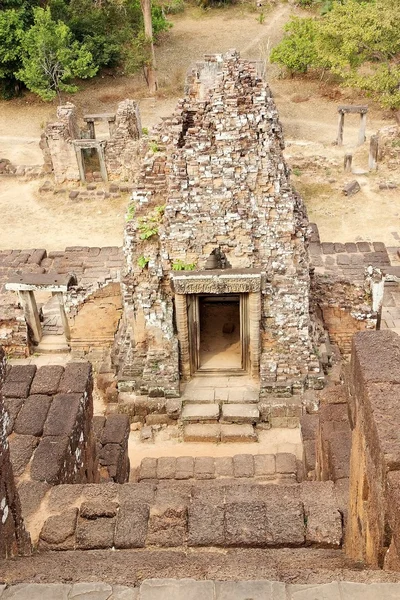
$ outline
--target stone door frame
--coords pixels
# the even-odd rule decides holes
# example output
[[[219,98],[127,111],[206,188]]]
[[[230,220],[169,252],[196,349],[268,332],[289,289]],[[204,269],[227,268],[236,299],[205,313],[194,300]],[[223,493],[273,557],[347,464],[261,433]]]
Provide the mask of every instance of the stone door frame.
[[[172,286],[175,293],[175,315],[180,351],[180,366],[183,380],[189,380],[194,374],[194,364],[192,359],[188,308],[189,306],[188,297],[195,295],[212,295],[233,294],[246,296],[246,300],[242,305],[246,304],[246,318],[248,330],[248,347],[249,367],[248,371],[253,378],[259,378],[261,346],[260,336],[262,271],[248,270],[238,271],[230,270],[224,270],[181,273],[172,275]]]
[[[70,288],[78,283],[74,274],[33,274],[27,273],[22,275],[15,275],[11,276],[5,286],[7,290],[18,292],[25,319],[31,334],[32,341],[36,346],[40,343],[43,333],[35,296],[35,291],[45,291],[50,292],[57,297],[65,336],[67,343],[70,344],[70,332],[69,325],[65,310],[64,295]]]

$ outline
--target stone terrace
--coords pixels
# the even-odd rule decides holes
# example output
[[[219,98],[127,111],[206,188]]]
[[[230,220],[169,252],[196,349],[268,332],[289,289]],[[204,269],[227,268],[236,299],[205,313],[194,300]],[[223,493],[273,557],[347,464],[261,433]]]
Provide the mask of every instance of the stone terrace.
[[[42,550],[48,549],[67,550],[75,549],[88,550],[113,548],[124,549],[155,547],[167,548],[186,547],[248,547],[252,548],[312,546],[326,548],[340,548],[343,536],[342,521],[332,482],[310,482],[277,485],[254,483],[249,479],[248,483],[224,480],[183,482],[168,481],[97,485],[65,485],[57,486],[42,494],[39,506],[29,514],[29,522],[36,524],[31,532],[32,542]]]

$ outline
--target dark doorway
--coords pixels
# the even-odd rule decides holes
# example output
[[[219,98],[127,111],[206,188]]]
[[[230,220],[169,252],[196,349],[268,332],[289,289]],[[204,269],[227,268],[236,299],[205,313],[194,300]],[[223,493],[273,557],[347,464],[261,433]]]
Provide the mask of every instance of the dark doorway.
[[[199,296],[199,316],[200,334],[199,357],[199,369],[204,370],[219,370],[242,369],[240,299],[238,295]]]

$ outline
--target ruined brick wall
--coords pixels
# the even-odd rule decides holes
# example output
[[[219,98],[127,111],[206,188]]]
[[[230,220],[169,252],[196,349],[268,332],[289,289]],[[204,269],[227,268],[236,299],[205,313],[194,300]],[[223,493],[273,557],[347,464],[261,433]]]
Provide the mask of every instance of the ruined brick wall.
[[[6,363],[3,350],[0,347],[0,557],[3,558],[19,554],[26,554],[30,552],[30,542],[29,535],[26,533],[22,517],[20,501],[16,488],[10,458],[10,453],[7,435],[7,429],[9,421],[9,416],[6,411],[1,390],[5,375]]]
[[[5,406],[9,416],[6,426],[14,474],[18,481],[44,482],[54,485],[61,483],[89,483],[98,481],[98,467],[94,434],[92,426],[93,410],[92,392],[93,388],[92,372],[90,363],[69,363],[65,368],[58,366],[46,366],[36,369],[35,365],[15,365],[8,371],[3,390]]]
[[[70,330],[70,344],[72,350],[76,349],[88,351],[95,346],[105,347],[113,344],[119,321],[121,317],[122,307],[120,283],[109,283],[88,296],[88,291],[77,288],[67,293],[67,314]]]
[[[44,136],[41,141],[41,145],[44,155],[45,164],[47,168],[51,160],[52,169],[56,184],[66,181],[80,181],[80,176],[75,151],[72,141],[80,137],[79,129],[77,124],[76,109],[73,104],[68,103],[57,108],[57,121],[49,124],[47,126]]]
[[[353,339],[353,346],[348,385],[348,394],[352,431],[352,443],[350,465],[350,499],[348,525],[346,537],[346,551],[351,558],[362,561],[373,567],[399,568],[400,562],[400,440],[399,436],[400,416],[400,337],[392,331],[359,332]]]
[[[139,141],[142,135],[142,129],[138,104],[132,100],[126,100],[118,104],[115,123],[112,134],[105,147],[105,158],[107,171],[109,178],[122,181],[133,181],[136,174],[139,163],[139,158],[140,146]]]
[[[343,355],[351,355],[353,334],[366,329],[376,330],[377,315],[372,309],[372,298],[367,282],[357,280],[353,282],[327,274],[323,275],[319,274],[313,276],[311,291],[311,304],[315,311],[320,311],[324,325],[329,334],[331,341],[336,344]]]
[[[319,371],[319,362],[313,355],[309,334],[309,261],[306,247],[308,221],[302,201],[292,188],[282,153],[283,137],[277,111],[268,86],[258,75],[256,66],[234,52],[224,57],[218,55],[207,57],[207,63],[198,66],[189,79],[189,92],[170,119],[165,119],[143,164],[140,178],[133,196],[135,215],[127,224],[125,235],[125,250],[127,261],[127,276],[124,281],[125,335],[122,341],[126,353],[121,371],[123,376],[137,377],[151,385],[152,380],[160,381],[160,385],[175,389],[178,378],[177,343],[173,320],[173,297],[170,282],[174,262],[194,264],[196,270],[203,270],[210,255],[216,249],[223,253],[229,266],[238,269],[260,269],[266,274],[262,290],[261,323],[261,359],[260,372],[262,388],[288,381],[299,389]],[[143,240],[143,225],[156,224],[159,234]],[[141,256],[148,261],[146,269],[139,266]],[[133,360],[137,362],[134,371],[128,369]]]

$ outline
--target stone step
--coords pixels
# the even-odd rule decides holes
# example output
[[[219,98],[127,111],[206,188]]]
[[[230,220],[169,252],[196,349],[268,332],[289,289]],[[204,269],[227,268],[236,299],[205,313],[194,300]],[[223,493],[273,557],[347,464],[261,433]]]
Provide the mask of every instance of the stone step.
[[[349,561],[341,550],[314,548],[291,548],[265,549],[232,548],[225,552],[192,548],[189,552],[182,552],[179,548],[171,550],[138,548],[133,550],[92,550],[89,560],[87,551],[81,550],[70,551],[63,561],[60,552],[42,552],[29,557],[16,557],[11,560],[0,560],[0,571],[10,593],[9,598],[16,600],[35,600],[83,597],[81,586],[68,596],[67,591],[62,591],[65,585],[68,590],[77,582],[98,582],[100,578],[106,582],[112,582],[114,594],[110,597],[110,589],[103,593],[98,589],[94,589],[88,598],[108,598],[138,600],[135,591],[143,578],[199,579],[199,572],[203,581],[212,581],[217,575],[220,580],[233,580],[237,583],[255,578],[265,581],[283,579],[292,583],[286,585],[287,594],[278,596],[279,600],[302,600],[320,598],[336,600],[377,600],[393,600],[400,597],[393,594],[400,586],[397,572],[363,569]],[[228,596],[210,596],[215,600],[241,600],[248,598],[271,600],[269,594],[255,595],[254,590],[248,590],[243,594],[230,592]],[[328,595],[327,581],[339,581],[343,595]],[[119,585],[134,586],[133,596],[123,594]],[[308,586],[310,595],[300,594],[299,584]],[[171,596],[164,593],[156,599],[171,600]],[[187,589],[183,598],[198,599],[194,594],[189,596]],[[181,600],[182,596],[173,593],[172,600]],[[4,597],[5,592],[0,585],[0,598]],[[203,591],[200,600],[208,600]],[[12,584],[18,584],[18,591],[12,588]],[[29,583],[35,581],[43,582],[39,584]],[[367,580],[375,583],[365,584]],[[65,584],[55,582],[69,582]]]
[[[221,424],[221,442],[242,443],[257,442],[258,438],[257,434],[254,428],[251,424]]]
[[[185,391],[182,397],[183,404],[190,404],[194,403],[199,404],[207,404],[216,402],[223,403],[257,403],[259,400],[259,391],[248,387],[249,386],[243,386],[231,388],[227,387],[206,388],[202,388],[195,390]]]
[[[220,412],[220,406],[218,403],[202,404],[196,404],[192,403],[184,406],[181,416],[183,422],[217,422],[219,418]]]
[[[70,353],[70,348],[66,341],[65,336],[46,334],[42,336],[40,343],[35,347],[35,353],[42,354],[49,354]]]
[[[242,403],[234,404],[225,404],[225,402],[222,406],[221,423],[240,423],[238,424],[249,423],[251,424],[259,422],[260,414],[257,404],[246,404]]]
[[[251,442],[257,442],[258,440],[257,434],[254,428],[251,424],[207,424],[191,423],[184,425],[184,430],[183,439],[187,442],[237,442],[242,443]]]
[[[257,600],[308,600],[323,599],[336,600],[361,598],[365,600],[375,600],[379,598],[394,600],[400,598],[400,583],[359,583],[352,581],[332,581],[328,583],[294,584],[264,579],[235,581],[200,580],[187,578],[179,579],[156,577],[152,579],[146,579],[136,586],[114,585],[100,581],[77,583],[23,583],[12,586],[0,585],[0,598],[18,600],[41,600],[45,598],[59,599],[64,598],[96,599],[111,598],[117,600],[180,600],[186,599],[197,600],[241,600],[250,598]]]
[[[255,482],[260,481],[267,481],[278,483],[296,482],[298,478],[297,473],[297,461],[295,455],[288,453],[266,454],[243,454],[230,456],[214,457],[209,456],[147,457],[142,459],[137,476],[138,481],[149,480],[174,480],[178,481],[187,480],[222,479],[227,482],[237,479],[247,482],[251,479]],[[240,435],[235,441],[241,441]]]

